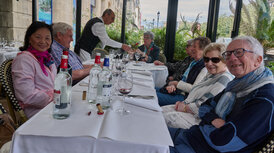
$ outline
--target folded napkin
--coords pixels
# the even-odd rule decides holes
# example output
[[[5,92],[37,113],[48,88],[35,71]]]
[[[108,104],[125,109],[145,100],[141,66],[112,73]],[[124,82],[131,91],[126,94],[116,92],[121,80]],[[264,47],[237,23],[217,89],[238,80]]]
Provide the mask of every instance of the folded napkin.
[[[141,71],[136,70],[132,70],[131,73],[142,74],[142,75],[151,76],[153,74],[150,72],[145,70]]]
[[[162,109],[159,105],[155,99],[147,100],[148,99],[132,98],[132,97],[130,98],[126,97],[125,100],[126,104],[127,103],[141,107],[155,111],[162,111]]]

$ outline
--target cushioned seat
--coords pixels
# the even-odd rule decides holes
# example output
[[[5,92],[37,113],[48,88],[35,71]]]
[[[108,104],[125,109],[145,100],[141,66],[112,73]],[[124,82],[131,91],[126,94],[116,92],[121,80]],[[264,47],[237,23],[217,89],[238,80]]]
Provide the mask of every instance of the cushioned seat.
[[[16,126],[19,126],[24,123],[27,119],[27,118],[24,112],[16,98],[13,86],[11,71],[12,63],[13,59],[11,59],[3,62],[0,68],[0,81],[4,89],[6,96],[7,99],[9,112],[11,116],[16,123]],[[17,117],[18,116],[20,117]]]

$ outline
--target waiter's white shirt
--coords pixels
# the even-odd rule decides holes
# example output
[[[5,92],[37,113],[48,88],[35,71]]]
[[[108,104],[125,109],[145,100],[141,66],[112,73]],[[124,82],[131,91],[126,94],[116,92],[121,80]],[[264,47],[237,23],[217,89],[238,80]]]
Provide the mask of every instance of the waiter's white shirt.
[[[114,48],[120,48],[122,47],[122,43],[115,41],[109,38],[109,37],[106,31],[104,22],[101,16],[99,19],[103,22],[98,22],[94,24],[91,28],[92,33],[100,39],[102,45],[102,49],[106,48],[104,47],[106,46],[110,46]],[[82,62],[86,61],[91,59],[91,55],[86,51],[82,49],[80,49],[80,58]]]

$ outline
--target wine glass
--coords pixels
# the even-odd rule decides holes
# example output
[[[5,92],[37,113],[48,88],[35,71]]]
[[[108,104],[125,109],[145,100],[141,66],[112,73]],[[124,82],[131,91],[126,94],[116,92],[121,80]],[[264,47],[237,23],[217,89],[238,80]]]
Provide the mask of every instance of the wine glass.
[[[131,73],[124,71],[120,74],[120,75],[118,79],[118,84],[117,88],[119,92],[123,95],[122,106],[115,111],[121,115],[127,115],[131,112],[125,108],[124,104],[126,96],[132,91],[133,83],[133,77]]]
[[[123,54],[122,62],[126,65],[130,60],[130,55],[126,53]]]
[[[5,48],[7,44],[7,40],[4,38],[2,38],[2,44],[3,48]]]
[[[122,52],[122,50],[121,49],[117,49],[118,60],[119,59],[120,59]]]
[[[136,62],[137,63],[141,56],[140,54],[136,52],[135,54]]]

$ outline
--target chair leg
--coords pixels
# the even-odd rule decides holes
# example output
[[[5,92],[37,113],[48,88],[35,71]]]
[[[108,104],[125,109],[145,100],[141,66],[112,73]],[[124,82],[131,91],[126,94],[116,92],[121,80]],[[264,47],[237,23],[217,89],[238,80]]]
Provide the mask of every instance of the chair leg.
[[[6,96],[8,107],[9,113],[15,123],[17,123],[17,122],[14,110],[10,101],[8,97]]]

